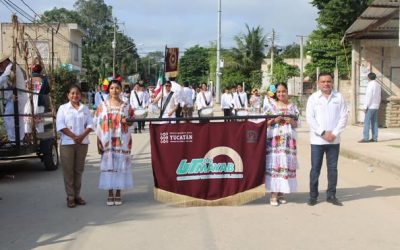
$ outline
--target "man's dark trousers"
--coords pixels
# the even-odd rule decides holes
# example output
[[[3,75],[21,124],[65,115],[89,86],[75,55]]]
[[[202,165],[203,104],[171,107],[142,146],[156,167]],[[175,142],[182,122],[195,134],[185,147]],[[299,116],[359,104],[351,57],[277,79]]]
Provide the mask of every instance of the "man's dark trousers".
[[[328,177],[328,182],[327,197],[335,197],[336,193],[336,189],[338,176],[338,172],[337,168],[339,152],[340,148],[340,144],[335,144],[315,145],[311,144],[311,161],[312,167],[310,173],[310,198],[317,199],[319,194],[318,189],[318,182],[322,165],[323,159],[324,154],[326,153],[326,157]]]

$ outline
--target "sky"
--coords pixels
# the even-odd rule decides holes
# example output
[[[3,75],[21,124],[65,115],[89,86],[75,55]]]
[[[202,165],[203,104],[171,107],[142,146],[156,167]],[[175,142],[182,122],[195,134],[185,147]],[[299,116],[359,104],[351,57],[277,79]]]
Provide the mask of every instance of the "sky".
[[[118,18],[120,31],[134,39],[140,54],[156,51],[163,51],[164,46],[173,47],[178,47],[182,50],[198,45],[207,47],[211,42],[217,42],[217,28],[218,0],[105,0],[105,3],[113,7],[113,15]],[[316,27],[317,9],[310,4],[310,0],[221,0],[221,48],[230,48],[235,47],[234,37],[242,33],[246,33],[246,23],[251,28],[261,26],[266,36],[271,37],[273,28],[276,33],[275,45],[282,46],[300,42],[297,35],[308,36]],[[33,9],[38,14],[55,7],[73,9],[74,0],[0,0],[0,22],[10,22],[11,11],[5,6],[5,2],[12,2],[30,14],[35,15],[24,3]],[[20,14],[19,20],[27,22]]]

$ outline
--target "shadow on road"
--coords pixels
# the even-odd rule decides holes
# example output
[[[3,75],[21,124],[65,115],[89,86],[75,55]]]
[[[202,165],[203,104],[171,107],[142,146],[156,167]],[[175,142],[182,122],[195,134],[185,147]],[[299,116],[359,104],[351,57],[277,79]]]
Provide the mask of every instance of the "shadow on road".
[[[383,188],[380,186],[369,185],[369,186],[350,188],[341,188],[337,189],[337,198],[344,202],[348,202],[358,200],[380,197],[391,197],[400,196],[400,188]],[[285,195],[285,196],[290,203],[306,204],[309,197],[309,192],[298,192]],[[269,203],[270,193],[267,193],[265,197],[254,201],[248,204],[254,205],[258,205],[262,204]],[[320,190],[319,201],[326,201],[326,195],[325,190]]]
[[[83,177],[82,190],[82,195],[87,201],[87,205],[74,208],[67,208],[61,169],[54,171],[44,171],[41,162],[23,161],[4,166],[0,163],[0,175],[14,175],[15,179],[7,178],[0,179],[0,197],[4,198],[0,202],[0,220],[2,224],[0,228],[0,235],[1,249],[32,249],[42,246],[48,246],[72,241],[66,244],[74,244],[78,234],[93,230],[100,226],[106,226],[123,222],[142,220],[156,220],[161,216],[156,211],[165,206],[153,200],[153,178],[151,168],[146,164],[134,164],[133,170],[134,188],[123,192],[124,205],[117,207],[106,207],[107,191],[98,189],[99,169],[99,159],[94,158],[88,160]]]

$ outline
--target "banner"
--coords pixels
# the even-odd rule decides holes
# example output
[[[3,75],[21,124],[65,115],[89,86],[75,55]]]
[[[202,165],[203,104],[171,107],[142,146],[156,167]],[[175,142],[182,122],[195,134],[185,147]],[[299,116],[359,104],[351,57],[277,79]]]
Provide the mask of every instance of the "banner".
[[[165,73],[172,72],[177,72],[178,70],[178,62],[179,48],[166,48],[165,53]]]
[[[185,205],[236,205],[245,203],[265,195],[265,188],[253,190],[264,183],[266,144],[266,128],[265,123],[239,122],[233,122],[223,123],[216,123],[150,124],[150,134],[152,163],[155,187],[155,199],[170,203],[188,203]],[[245,195],[245,193],[251,190],[255,191]]]

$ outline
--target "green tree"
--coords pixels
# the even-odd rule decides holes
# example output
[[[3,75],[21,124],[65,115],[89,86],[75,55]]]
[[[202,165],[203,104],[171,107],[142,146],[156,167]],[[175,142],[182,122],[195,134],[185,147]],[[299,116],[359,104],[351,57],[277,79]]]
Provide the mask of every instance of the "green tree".
[[[209,49],[197,45],[186,50],[184,55],[181,58],[179,62],[179,81],[183,82],[187,81],[191,83],[199,83],[205,81],[209,72]]]
[[[232,52],[236,63],[234,66],[238,69],[248,77],[249,77],[252,71],[260,69],[264,58],[264,52],[263,54],[266,38],[266,37],[263,33],[263,29],[259,26],[255,28],[250,28],[246,23],[246,34],[242,33],[234,37],[235,42],[237,47],[232,49]]]
[[[284,62],[283,58],[282,56],[278,56],[274,58],[274,65],[273,70],[272,81],[277,83],[280,82],[286,83],[291,77],[298,76],[299,74],[299,69]]]
[[[160,70],[163,70],[164,55],[163,52],[159,51],[154,51],[156,52],[151,52],[146,55],[146,56],[141,58],[140,61],[139,70],[141,73],[141,77],[144,81],[145,79],[145,84],[152,84],[152,85],[156,84],[159,76]]]
[[[46,23],[58,22],[61,23],[77,23],[80,25],[82,24],[82,20],[81,17],[76,11],[63,8],[53,8],[52,10],[46,11],[41,15],[41,17],[40,21]]]
[[[342,44],[341,40],[345,32],[367,6],[367,5],[370,0],[314,0],[310,3],[319,9],[319,16],[317,20],[318,25],[309,38],[309,42],[306,48],[307,53],[312,57],[311,63],[306,66],[306,74],[315,79],[316,70],[319,66],[320,71],[333,72],[337,64],[341,78],[349,78],[350,68],[349,64],[351,59],[350,56],[351,49],[350,45],[346,43]]]
[[[264,52],[266,37],[263,33],[263,29],[259,26],[251,29],[246,23],[246,33],[241,33],[234,37],[237,46],[231,50],[223,52],[223,57],[226,65],[222,71],[222,78],[223,82],[222,86],[230,86],[245,82],[247,88],[259,87],[261,83],[261,65],[264,59]]]
[[[92,86],[96,84],[103,78],[111,75],[112,71],[113,51],[111,46],[113,38],[114,25],[114,21],[112,13],[112,7],[104,3],[104,0],[77,0],[74,5],[74,10],[59,9],[55,8],[45,12],[41,19],[44,22],[72,22],[76,23],[85,30],[86,34],[83,38],[82,43],[82,62],[83,66],[87,71],[84,79]],[[123,34],[117,33],[116,54],[116,74],[125,76],[135,72],[137,61],[139,58],[136,47],[132,38],[130,38]]]
[[[54,75],[55,83],[56,81],[55,88],[55,100],[56,110],[58,110],[58,107],[62,104],[68,102],[67,94],[69,87],[73,84],[77,84],[78,80],[76,75],[74,73],[70,72],[66,69],[62,68],[59,68],[55,70]]]
[[[280,55],[284,58],[300,58],[300,45],[295,43],[291,43],[293,44],[286,46]]]

